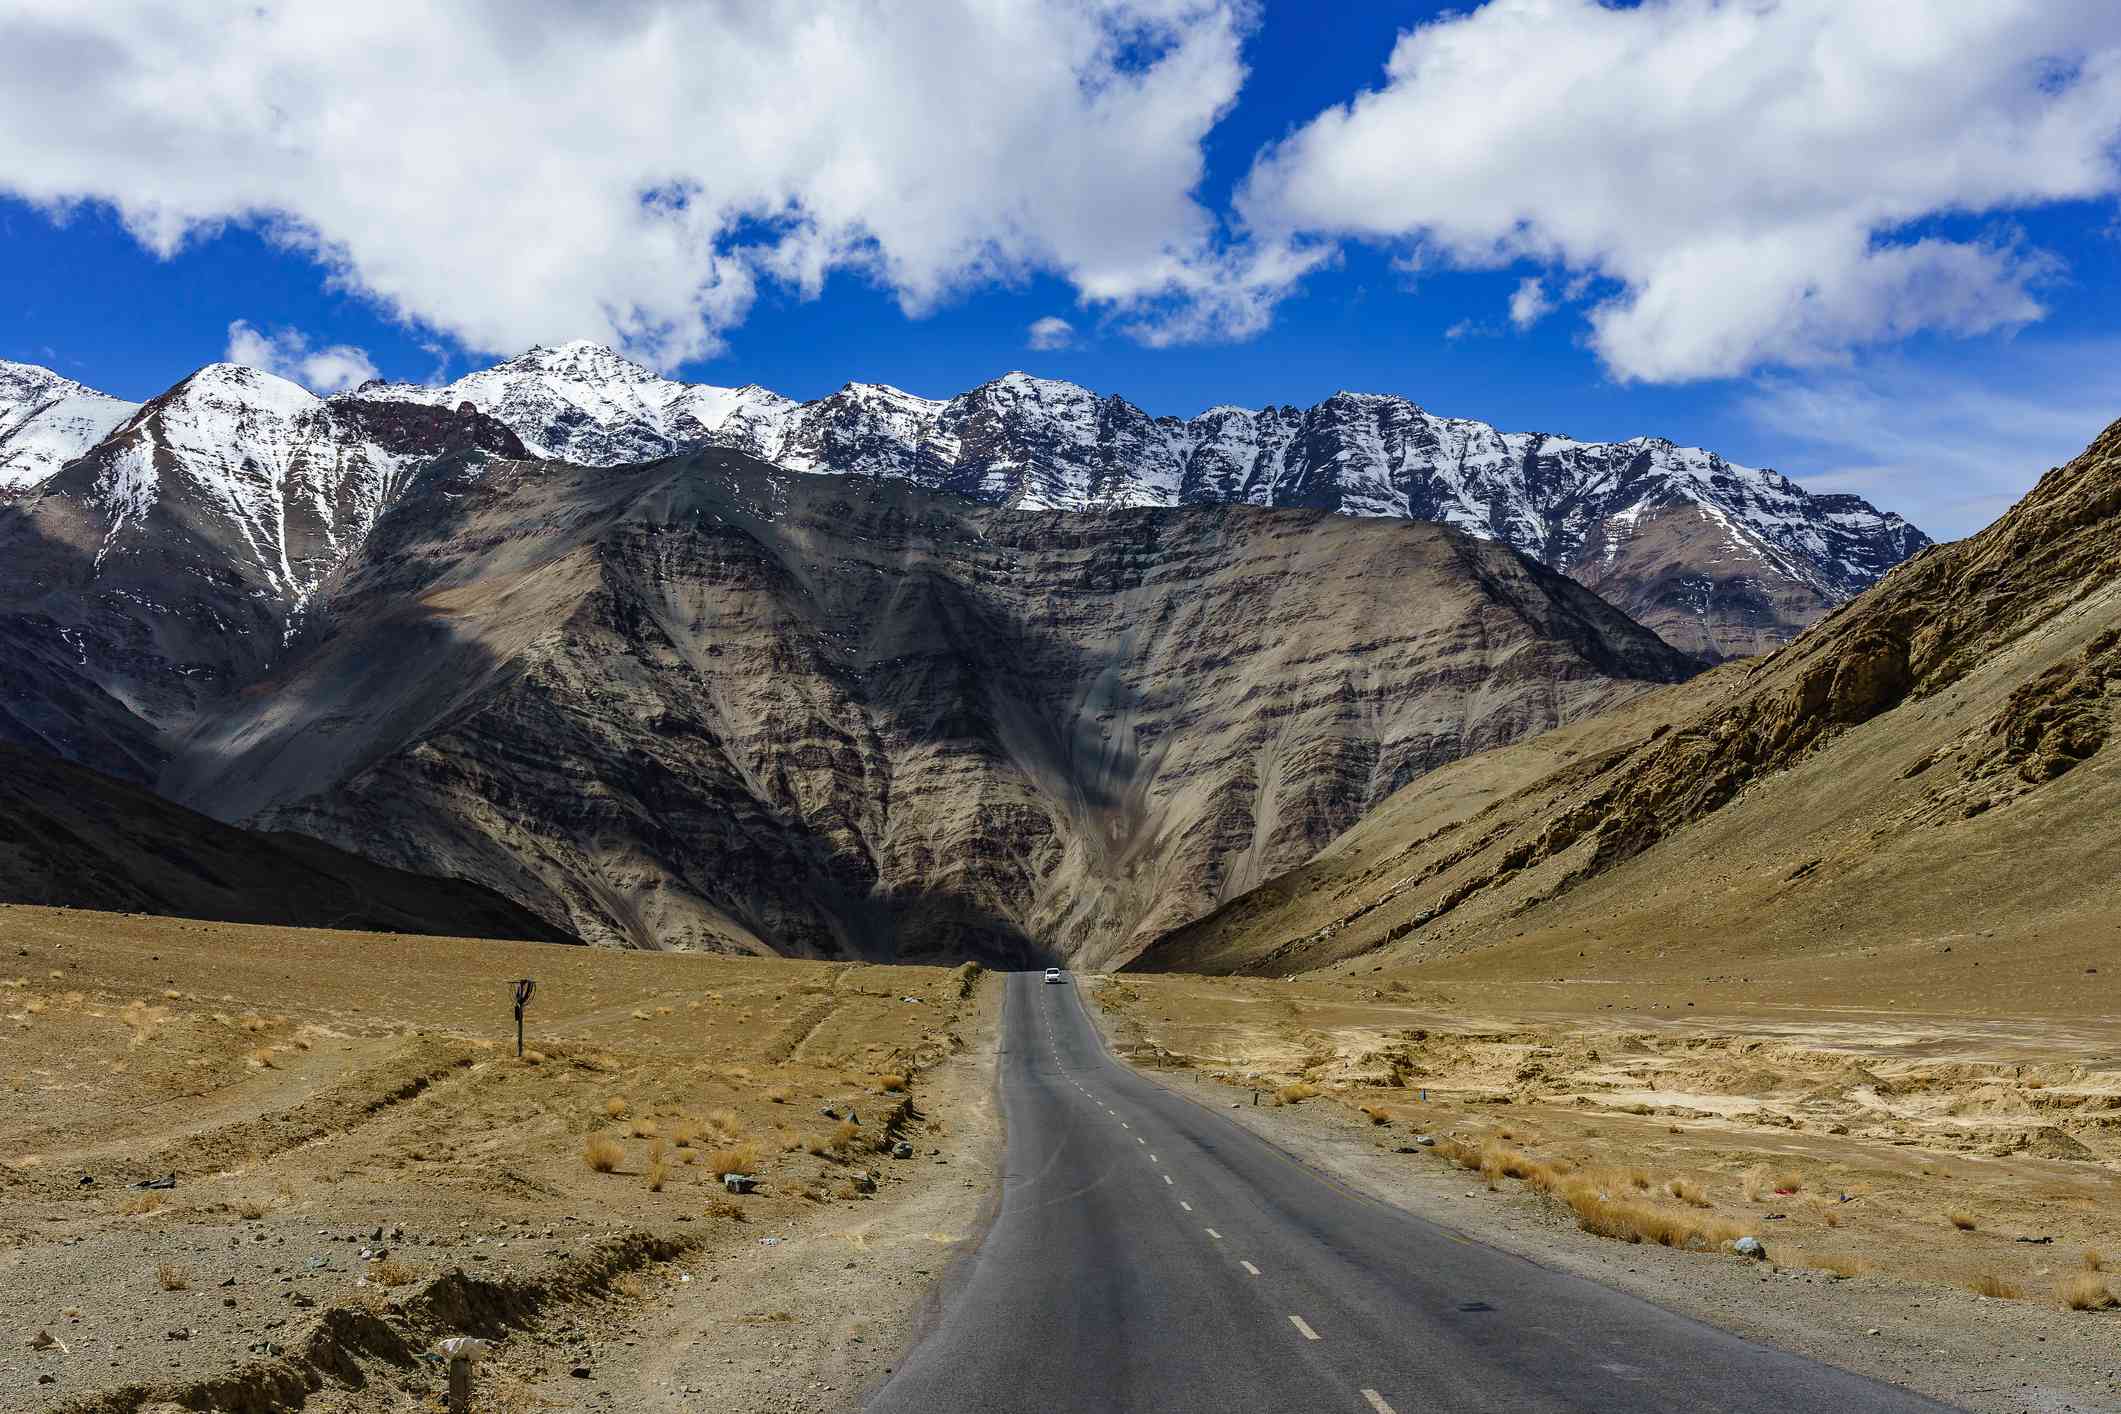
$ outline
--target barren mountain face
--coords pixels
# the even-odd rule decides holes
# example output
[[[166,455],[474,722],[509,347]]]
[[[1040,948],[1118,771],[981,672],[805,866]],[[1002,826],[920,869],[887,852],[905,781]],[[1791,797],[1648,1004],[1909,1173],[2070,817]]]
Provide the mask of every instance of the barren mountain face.
[[[591,941],[845,955],[1123,958],[1142,940],[1307,857],[1395,787],[1458,756],[1594,712],[1696,666],[1581,587],[1500,545],[1428,524],[1238,507],[1073,512],[1008,510],[881,479],[785,472],[728,451],[627,468],[585,468],[507,456],[507,431],[479,413],[394,404],[266,407],[226,376],[150,407],[127,433],[6,514],[5,632],[29,652],[10,659],[6,721],[13,739],[124,773],[223,819],[301,830],[394,866],[484,883]],[[208,415],[249,417],[276,458],[203,458],[187,431]],[[314,508],[379,483],[339,516],[368,518],[345,557],[318,569]]]
[[[595,941],[845,955],[1120,958],[1157,931],[1308,856],[1398,784],[1455,757],[1578,716],[1690,672],[1690,662],[1572,583],[1508,551],[1430,526],[1256,510],[1013,512],[931,495],[900,483],[783,473],[730,453],[617,471],[499,462],[431,478],[386,516],[288,664],[186,737],[166,787],[220,814],[308,832],[397,864],[486,882]]]
[[[1410,785],[1309,865],[1156,942],[1140,965],[1181,970],[1290,972],[1326,965],[1422,962],[1440,975],[1570,976],[1582,959],[1642,948],[1641,967],[1732,971],[1745,961],[1859,948],[1938,994],[2024,984],[2031,956],[2113,949],[2116,896],[2112,870],[2086,875],[2082,861],[2111,859],[2121,844],[2121,767],[2109,745],[2121,723],[2121,423],[2068,466],[2051,471],[2010,513],[1976,537],[1926,551],[1785,650],[1637,700],[1610,716],[1445,769]],[[2053,986],[2106,986],[2097,969],[2073,968]]]

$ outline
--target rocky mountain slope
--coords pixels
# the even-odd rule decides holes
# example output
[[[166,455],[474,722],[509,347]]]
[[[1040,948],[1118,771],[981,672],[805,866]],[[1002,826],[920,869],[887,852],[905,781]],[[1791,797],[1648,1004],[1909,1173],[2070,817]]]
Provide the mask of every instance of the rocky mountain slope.
[[[855,383],[807,404],[752,385],[735,389],[666,380],[596,344],[578,343],[532,351],[441,387],[376,382],[312,408],[299,391],[258,373],[250,402],[278,400],[268,417],[203,421],[196,431],[221,440],[203,459],[271,467],[288,455],[282,421],[359,421],[364,407],[476,408],[513,432],[535,456],[607,467],[709,447],[738,450],[793,470],[900,477],[924,487],[1027,510],[1239,503],[1437,521],[1514,547],[1588,585],[1675,645],[1712,659],[1761,652],[1781,643],[1929,541],[1906,521],[1850,495],[1812,495],[1780,475],[1651,437],[1604,445],[1436,416],[1399,397],[1341,393],[1310,409],[1217,407],[1190,419],[1152,417],[1124,399],[1014,372],[946,401],[924,399],[884,385]],[[310,579],[345,555],[394,483],[382,472],[351,494],[346,524],[306,538]],[[258,507],[245,530],[266,551],[274,544],[275,507]],[[130,414],[130,405],[104,400],[109,427]],[[222,365],[194,377],[229,383],[236,374]],[[278,573],[293,583],[304,569],[291,563]],[[11,403],[0,382],[0,428]]]
[[[1417,966],[1423,975],[1551,980],[1631,969],[1726,981],[1815,958],[1860,959],[1895,997],[2026,986],[2114,991],[2113,969],[2083,968],[2080,954],[2121,945],[2121,877],[2094,862],[2121,858],[2121,757],[2106,749],[2121,724],[2121,423],[2068,466],[2051,471],[2005,518],[1968,540],[1927,550],[1783,651],[1639,698],[1614,714],[1452,765],[1413,783],[1308,864],[1158,940],[1137,965],[1182,970],[1271,972]],[[2030,976],[2073,948],[2065,975]]]
[[[473,404],[511,426],[539,454],[604,465],[705,445],[731,447],[793,469],[886,475],[1008,506],[1057,509],[1233,503],[1299,507],[1436,521],[1504,542],[1586,583],[1677,646],[1711,657],[1752,654],[1775,646],[1930,541],[1910,524],[1851,495],[1811,495],[1782,476],[1651,437],[1604,445],[1544,434],[1503,433],[1485,423],[1434,416],[1403,398],[1343,393],[1309,409],[1218,407],[1191,419],[1153,418],[1121,397],[1101,397],[1074,384],[1011,373],[944,402],[859,382],[805,405],[753,386],[733,390],[667,381],[592,343],[532,351],[439,389],[379,384],[346,396]]]
[[[0,745],[0,902],[167,915],[226,922],[569,942],[577,940],[507,900],[471,883],[423,877],[383,867],[300,835],[270,834],[233,828],[93,771],[29,751]]]
[[[287,662],[179,742],[163,788],[220,815],[300,830],[397,864],[486,882],[592,941],[865,956],[1121,959],[1147,937],[1306,857],[1396,785],[1461,754],[1596,711],[1695,666],[1583,589],[1505,549],[1436,526],[1240,508],[1063,513],[1002,510],[887,480],[790,474],[728,452],[616,470],[486,460],[433,470],[382,520]]]
[[[86,451],[133,414],[138,405],[105,395],[41,367],[0,360],[0,497],[17,494],[41,482]]]
[[[1306,856],[1397,785],[1456,756],[1594,711],[1696,666],[1583,589],[1500,546],[1431,525],[1235,507],[1066,513],[1000,509],[885,478],[792,474],[725,451],[614,469],[531,459],[509,428],[470,407],[315,398],[252,371],[216,366],[150,404],[112,438],[0,514],[0,736],[144,782],[220,818],[296,828],[406,868],[479,880],[594,940],[848,954],[1123,956],[1137,941]]]

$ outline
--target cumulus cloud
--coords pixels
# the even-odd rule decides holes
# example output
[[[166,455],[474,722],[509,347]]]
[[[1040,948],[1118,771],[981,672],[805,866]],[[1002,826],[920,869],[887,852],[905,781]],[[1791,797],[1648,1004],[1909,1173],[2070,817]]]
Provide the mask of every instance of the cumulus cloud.
[[[1537,277],[1528,277],[1520,281],[1509,302],[1509,317],[1513,326],[1521,331],[1529,329],[1554,309],[1555,305],[1548,295],[1543,280]]]
[[[2121,9],[2104,0],[1906,0],[1892,5],[1826,0],[1650,0],[1628,8],[1586,0],[1496,0],[1402,33],[1380,87],[1323,113],[1262,154],[1239,194],[1237,207],[1261,241],[1321,233],[1418,247],[1426,263],[1490,269],[1527,259],[1614,290],[1588,311],[1591,344],[1618,378],[1673,381],[1836,363],[1858,347],[1927,330],[1970,335],[2020,325],[2043,315],[2041,289],[2056,265],[2008,232],[1948,234],[1937,222],[2116,191],[2115,136],[2121,129]]]
[[[1027,347],[1033,350],[1048,351],[1067,349],[1074,344],[1075,332],[1073,325],[1064,318],[1049,315],[1036,320],[1028,327]]]
[[[835,271],[882,284],[914,315],[973,285],[1049,272],[1150,339],[1239,335],[1259,327],[1278,292],[1245,282],[1248,268],[1278,278],[1282,257],[1232,253],[1217,218],[1197,201],[1205,136],[1236,97],[1244,77],[1240,45],[1256,20],[1250,0],[1092,0],[1012,6],[962,0],[884,7],[862,0],[790,0],[784,4],[473,0],[425,9],[413,28],[392,5],[226,6],[158,0],[17,0],[0,17],[0,187],[48,207],[107,202],[142,243],[164,255],[235,221],[324,261],[339,286],[366,294],[395,315],[487,353],[595,336],[661,367],[714,352],[769,280],[814,295]]]
[[[364,350],[345,344],[311,349],[307,336],[297,330],[284,329],[267,335],[240,318],[229,325],[225,358],[301,384],[321,396],[350,389],[378,376],[378,370]]]

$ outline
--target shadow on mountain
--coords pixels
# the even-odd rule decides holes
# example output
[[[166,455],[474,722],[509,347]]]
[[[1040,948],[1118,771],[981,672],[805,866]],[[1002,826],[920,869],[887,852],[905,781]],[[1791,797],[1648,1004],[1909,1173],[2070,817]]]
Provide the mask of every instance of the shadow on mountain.
[[[82,767],[12,747],[0,746],[0,898],[12,903],[154,914],[236,923],[564,942],[579,941],[492,892],[461,881],[435,879],[381,867],[312,839],[239,830],[184,809],[145,791]]]

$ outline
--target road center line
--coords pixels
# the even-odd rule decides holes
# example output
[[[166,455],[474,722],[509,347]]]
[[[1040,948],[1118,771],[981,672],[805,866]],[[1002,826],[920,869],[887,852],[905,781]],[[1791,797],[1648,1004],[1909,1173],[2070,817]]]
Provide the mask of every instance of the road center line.
[[[1169,1175],[1163,1175],[1165,1181],[1167,1185],[1172,1185],[1173,1181]],[[1190,1211],[1190,1207],[1188,1210]]]
[[[1137,1136],[1137,1140],[1138,1144],[1146,1145],[1146,1138]]]
[[[1217,1240],[1221,1240],[1221,1234],[1211,1227],[1204,1229],[1210,1237]]]
[[[1252,1276],[1257,1277],[1261,1275],[1260,1269],[1248,1261],[1241,1261],[1240,1265]]]
[[[1375,1389],[1363,1389],[1361,1392],[1376,1414],[1396,1414],[1393,1409]]]
[[[1159,1162],[1157,1155],[1152,1152],[1148,1155],[1150,1162],[1154,1163]]]
[[[1298,1315],[1290,1314],[1289,1319],[1303,1336],[1308,1340],[1316,1341],[1321,1338],[1304,1319]]]
[[[1191,1204],[1184,1200],[1180,1200],[1181,1208],[1188,1212],[1193,1211]]]

